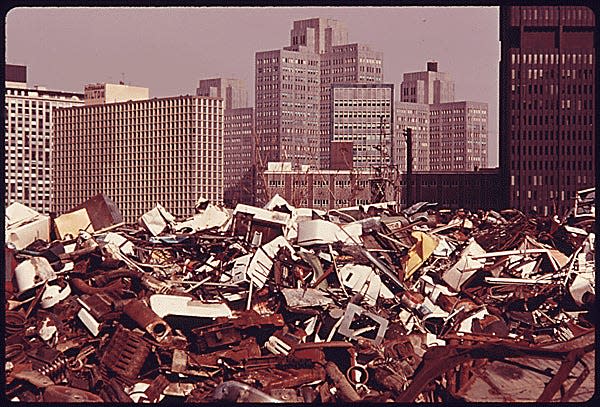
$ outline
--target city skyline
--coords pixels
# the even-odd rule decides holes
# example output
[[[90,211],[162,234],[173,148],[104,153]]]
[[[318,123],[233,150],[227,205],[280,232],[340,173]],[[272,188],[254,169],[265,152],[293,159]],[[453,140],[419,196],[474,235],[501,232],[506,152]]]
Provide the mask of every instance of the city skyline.
[[[86,83],[123,81],[128,84],[149,87],[151,97],[159,97],[194,94],[198,80],[215,77],[239,78],[246,82],[250,101],[254,100],[254,53],[285,46],[292,21],[305,18],[320,17],[337,19],[345,24],[349,33],[349,40],[367,44],[383,53],[384,82],[399,85],[405,72],[422,71],[427,60],[439,61],[441,72],[448,72],[456,82],[457,99],[478,100],[489,104],[489,166],[496,166],[498,162],[498,72],[499,52],[497,7],[318,7],[287,8],[281,7],[212,8],[81,8],[77,9],[21,8],[11,10],[6,17],[6,62],[28,65],[28,83],[49,88],[82,92]],[[364,21],[379,21],[367,26]],[[237,31],[228,27],[241,27]]]

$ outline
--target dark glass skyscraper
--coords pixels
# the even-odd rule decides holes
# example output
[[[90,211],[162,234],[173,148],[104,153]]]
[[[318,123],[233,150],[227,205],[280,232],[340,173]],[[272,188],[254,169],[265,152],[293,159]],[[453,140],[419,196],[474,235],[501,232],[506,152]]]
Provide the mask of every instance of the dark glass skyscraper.
[[[501,59],[500,64],[500,162],[505,196],[508,200],[505,205],[525,211],[535,210],[542,215],[555,212],[561,215],[571,206],[575,191],[595,185],[595,57],[595,15],[589,8],[581,6],[513,6],[500,8]]]

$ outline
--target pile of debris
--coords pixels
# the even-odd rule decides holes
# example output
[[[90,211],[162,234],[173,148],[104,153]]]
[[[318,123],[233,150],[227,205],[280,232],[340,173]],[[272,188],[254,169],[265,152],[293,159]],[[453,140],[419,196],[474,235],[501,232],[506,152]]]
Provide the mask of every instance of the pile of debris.
[[[15,402],[139,402],[178,401],[295,402],[584,401],[594,393],[595,281],[593,214],[582,205],[567,219],[527,216],[517,210],[467,212],[436,209],[436,204],[420,203],[399,212],[393,202],[325,211],[294,207],[277,195],[263,208],[239,204],[233,211],[200,200],[194,217],[179,221],[160,205],[143,215],[137,224],[124,224],[116,205],[102,194],[53,220],[17,203],[6,208],[5,279],[5,347],[6,397]]]

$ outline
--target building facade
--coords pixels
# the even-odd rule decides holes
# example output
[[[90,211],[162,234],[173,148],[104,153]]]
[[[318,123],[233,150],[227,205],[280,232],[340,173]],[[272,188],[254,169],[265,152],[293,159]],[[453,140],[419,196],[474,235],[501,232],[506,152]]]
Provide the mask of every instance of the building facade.
[[[471,171],[487,166],[488,128],[487,124],[488,110],[487,103],[468,101],[455,101],[455,83],[448,73],[438,72],[438,63],[429,61],[427,65],[427,71],[419,72],[405,73],[400,88],[399,102],[396,112],[397,134],[401,135],[406,128],[411,128],[413,137],[413,171]],[[398,143],[400,163],[403,172],[406,168],[406,143]]]
[[[430,164],[431,160],[430,145],[430,105],[421,103],[401,102],[396,102],[395,107],[395,132],[397,140],[396,150],[396,154],[400,171],[404,172],[407,170],[406,153],[406,138],[403,132],[409,127],[412,132],[412,144],[413,158],[412,167],[414,171],[429,171],[431,168]]]
[[[453,102],[455,99],[455,84],[449,73],[438,72],[438,63],[430,60],[427,64],[427,70],[423,71],[406,73],[403,76],[403,81],[400,88],[400,101],[407,102],[425,104],[436,104],[448,102]]]
[[[196,92],[196,96],[217,97],[224,99],[224,108],[225,110],[249,107],[248,102],[248,92],[244,81],[240,79],[230,78],[215,78],[211,79],[204,79],[200,80]]]
[[[557,213],[561,216],[569,209],[576,192],[595,185],[595,44],[595,17],[592,10],[583,6],[513,6],[500,8],[500,30],[501,50],[500,73],[500,162],[506,205],[525,211],[533,210],[543,214]]]
[[[465,101],[460,101],[430,105],[430,171],[471,171],[487,166],[487,148],[488,128],[487,124],[488,110],[488,103]]]
[[[13,202],[20,202],[39,212],[48,214],[51,210],[53,198],[52,193],[52,174],[55,155],[53,154],[52,127],[57,108],[83,105],[84,94],[49,90],[41,87],[27,88],[26,66],[6,64],[5,69],[5,192],[5,206],[9,205]]]
[[[376,175],[372,169],[348,170],[327,170],[311,169],[308,165],[301,168],[293,168],[291,163],[269,163],[268,169],[264,172],[270,196],[278,194],[294,206],[327,210],[365,204],[376,203],[371,187]],[[437,202],[441,207],[453,209],[464,208],[473,211],[480,209],[486,210],[493,209],[498,210],[502,209],[497,190],[500,177],[498,168],[475,171],[449,172],[414,172],[410,183],[412,188],[412,202],[407,204],[405,192],[395,195],[390,187],[385,200],[396,200],[403,208],[418,202]],[[397,191],[406,191],[406,174],[401,174]]]
[[[232,78],[214,78],[212,79],[200,79],[196,92],[196,96],[219,98],[223,99],[224,115],[224,148],[223,152],[224,168],[224,191],[223,200],[226,206],[233,207],[239,203],[254,205],[256,193],[256,171],[255,152],[256,146],[255,113],[254,108],[248,106],[248,94],[244,80]]]
[[[270,162],[264,174],[268,196],[280,195],[293,206],[325,210],[371,203],[371,194],[370,181],[374,175],[371,169],[347,170],[312,169],[307,165],[294,168],[290,162]]]
[[[394,154],[397,150],[396,145],[397,141],[394,137],[394,84],[358,83],[333,83],[331,87],[331,142],[338,142],[349,141],[353,143],[353,168],[370,168],[380,166],[393,166],[397,164],[397,158]]]
[[[255,201],[256,172],[255,153],[255,145],[254,108],[249,107],[224,110],[224,145],[223,149],[224,169],[224,204],[233,208],[238,203],[254,205]]]
[[[105,83],[98,83],[94,84],[89,84],[84,87],[85,103],[87,105],[96,105],[100,104],[122,102],[149,99],[149,88],[127,85],[121,83],[117,84]]]
[[[258,139],[257,150],[261,162],[289,161],[296,166],[306,164],[314,168],[327,168],[329,164],[329,150],[331,118],[331,84],[338,82],[381,82],[383,77],[382,53],[360,44],[348,44],[346,29],[342,23],[331,19],[315,18],[294,22],[290,35],[290,45],[279,50],[257,52],[255,56],[255,92],[256,126]]]
[[[190,216],[199,197],[204,197],[215,203],[223,203],[223,101],[217,98],[190,96],[174,97],[68,108],[57,110],[54,123],[55,169],[53,175],[56,212],[63,213],[98,193],[103,193],[112,199],[122,212],[125,222],[134,222],[144,213],[159,203],[176,216]]]

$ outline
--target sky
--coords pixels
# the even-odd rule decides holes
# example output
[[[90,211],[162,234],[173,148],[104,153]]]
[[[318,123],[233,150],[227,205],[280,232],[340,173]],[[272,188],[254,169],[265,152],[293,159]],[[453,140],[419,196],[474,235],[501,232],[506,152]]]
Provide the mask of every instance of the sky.
[[[439,71],[450,73],[455,81],[456,99],[487,102],[489,110],[489,166],[498,166],[498,81],[500,52],[498,7],[222,7],[176,8],[14,8],[6,15],[6,63],[28,65],[28,84],[44,86],[49,89],[82,92],[85,84],[100,82],[124,83],[150,88],[151,98],[195,93],[198,80],[215,77],[233,77],[245,80],[250,95],[249,102],[254,105],[254,52],[283,48],[289,44],[289,34],[294,20],[317,17],[334,18],[346,24],[349,41],[367,44],[383,53],[384,82],[399,85],[405,72],[424,71],[428,60],[439,61]]]

